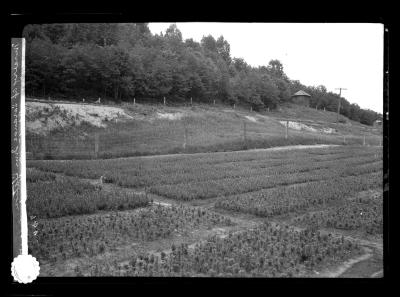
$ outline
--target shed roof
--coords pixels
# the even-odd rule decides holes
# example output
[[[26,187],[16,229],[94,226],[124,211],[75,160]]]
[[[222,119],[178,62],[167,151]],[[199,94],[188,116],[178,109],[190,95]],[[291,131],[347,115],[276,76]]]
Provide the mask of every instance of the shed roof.
[[[306,96],[310,97],[312,96],[307,93],[301,90],[292,95],[293,96]]]

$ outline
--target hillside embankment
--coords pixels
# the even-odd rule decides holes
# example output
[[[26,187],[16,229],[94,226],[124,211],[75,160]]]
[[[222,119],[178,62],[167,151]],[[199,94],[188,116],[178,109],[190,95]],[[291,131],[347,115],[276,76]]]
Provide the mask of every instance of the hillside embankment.
[[[87,103],[52,101],[41,101],[28,98],[26,104],[26,117],[27,151],[30,157],[39,158],[106,158],[142,155],[220,151],[229,151],[290,145],[331,144],[363,144],[365,135],[368,145],[380,145],[380,130],[343,118],[341,123],[336,123],[336,113],[291,105],[285,105],[272,112],[256,112],[238,107],[234,108],[222,105],[195,104],[191,106],[176,106],[126,103],[110,105]]]

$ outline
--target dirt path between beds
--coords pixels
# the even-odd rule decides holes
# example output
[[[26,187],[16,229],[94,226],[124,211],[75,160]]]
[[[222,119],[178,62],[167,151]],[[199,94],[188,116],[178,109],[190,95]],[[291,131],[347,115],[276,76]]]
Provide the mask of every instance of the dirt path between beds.
[[[267,148],[263,148],[243,150],[228,151],[210,152],[188,153],[167,154],[153,155],[140,156],[120,157],[112,158],[113,160],[130,159],[144,159],[167,158],[179,157],[192,156],[202,156],[212,154],[219,154],[236,153],[257,152],[280,151],[299,150],[306,149],[323,148],[343,146],[344,145],[328,144],[315,144],[311,145],[296,145],[280,146]],[[58,159],[55,161],[60,162],[67,161],[71,161],[71,159]],[[110,158],[105,160],[111,160]]]

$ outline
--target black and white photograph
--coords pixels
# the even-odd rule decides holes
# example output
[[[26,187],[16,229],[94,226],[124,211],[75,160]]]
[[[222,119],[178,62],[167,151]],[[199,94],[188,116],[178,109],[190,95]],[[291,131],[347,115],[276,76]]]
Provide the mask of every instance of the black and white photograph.
[[[14,222],[20,229],[15,258],[21,253],[33,261],[31,269],[37,276],[26,276],[26,282],[37,282],[41,277],[252,278],[384,278],[384,189],[386,176],[384,166],[384,122],[388,120],[388,112],[384,112],[384,23],[152,22],[145,23],[125,22],[27,23],[18,42],[23,51],[13,53],[11,70],[22,67],[22,90],[11,92],[11,98],[21,98],[18,112],[22,122],[14,128],[19,129],[22,143],[14,152],[22,152],[12,160],[18,163],[15,182],[25,210],[14,210]]]

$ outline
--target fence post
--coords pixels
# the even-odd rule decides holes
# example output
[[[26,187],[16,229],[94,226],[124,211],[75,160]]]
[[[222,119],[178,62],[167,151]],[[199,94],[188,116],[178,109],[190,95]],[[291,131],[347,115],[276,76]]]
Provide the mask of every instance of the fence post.
[[[233,106],[233,109],[235,109],[235,103]]]
[[[247,122],[243,121],[243,139],[246,146],[247,135],[245,134],[247,134],[246,123]]]
[[[134,97],[134,102],[133,102],[135,106],[136,102]]]
[[[286,121],[285,137],[285,139],[288,139],[288,125],[289,121]]]
[[[214,98],[213,103],[215,106],[215,100]]]
[[[166,104],[166,98],[164,96],[164,107]]]
[[[269,113],[269,106],[267,109]]]
[[[95,135],[95,156],[96,160],[98,158],[99,144],[99,133],[96,132]]]
[[[186,150],[187,141],[188,137],[188,132],[186,124],[184,127],[184,136],[183,149]]]
[[[250,108],[250,112],[252,112],[252,105]]]
[[[191,107],[193,105],[192,98],[191,96]]]

